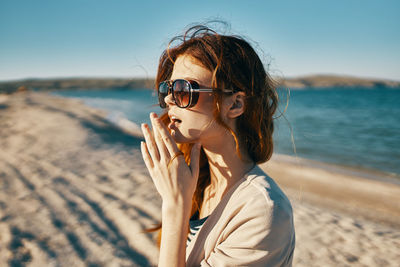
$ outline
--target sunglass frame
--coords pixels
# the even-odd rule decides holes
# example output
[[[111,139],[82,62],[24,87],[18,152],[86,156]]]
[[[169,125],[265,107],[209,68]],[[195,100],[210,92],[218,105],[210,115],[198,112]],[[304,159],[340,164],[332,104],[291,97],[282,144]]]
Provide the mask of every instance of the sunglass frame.
[[[160,100],[160,88],[162,84],[166,83],[168,87],[168,91],[166,96],[168,96],[170,92],[172,95],[173,100],[176,106],[180,108],[187,108],[195,106],[197,102],[198,96],[194,102],[193,99],[193,92],[199,93],[200,92],[214,92],[216,91],[210,88],[195,88],[192,86],[199,86],[199,85],[196,81],[192,81],[183,79],[178,79],[174,80],[166,80],[162,82],[160,82],[157,89],[158,95],[159,104],[161,108],[165,108],[168,107],[166,103],[163,98],[162,102],[166,105],[163,107],[163,106]],[[174,84],[178,81],[183,81],[189,84],[189,101],[187,105],[183,106],[178,105],[178,104],[175,97]],[[222,89],[224,93],[233,93],[233,90],[226,89]]]

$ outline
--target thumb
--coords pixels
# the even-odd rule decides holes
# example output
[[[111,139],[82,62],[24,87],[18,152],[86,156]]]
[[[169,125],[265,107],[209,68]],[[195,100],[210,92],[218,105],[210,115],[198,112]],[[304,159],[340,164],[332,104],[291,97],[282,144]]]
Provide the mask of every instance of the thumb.
[[[199,143],[195,143],[197,144],[194,144],[191,151],[190,164],[190,168],[192,172],[193,177],[195,177],[197,178],[199,174],[199,162],[200,158],[201,144]]]

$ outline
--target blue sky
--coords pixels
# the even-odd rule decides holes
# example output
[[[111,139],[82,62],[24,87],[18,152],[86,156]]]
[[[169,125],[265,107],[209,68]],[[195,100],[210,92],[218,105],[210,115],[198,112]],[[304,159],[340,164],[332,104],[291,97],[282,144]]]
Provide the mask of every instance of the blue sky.
[[[26,0],[0,0],[0,80],[8,80],[26,78],[67,77],[153,77],[156,72],[158,58],[171,37],[182,32],[188,24],[219,18],[230,23],[232,33],[241,35],[249,39],[270,66],[270,72],[274,75],[289,77],[314,74],[335,74],[400,80],[400,1],[379,0],[293,1],[208,1],[181,1],[75,0],[62,1]]]

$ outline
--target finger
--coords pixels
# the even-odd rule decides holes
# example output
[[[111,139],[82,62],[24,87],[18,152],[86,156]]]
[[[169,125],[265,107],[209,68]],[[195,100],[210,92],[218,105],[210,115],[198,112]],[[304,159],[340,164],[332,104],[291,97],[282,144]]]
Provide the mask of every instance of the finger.
[[[152,122],[154,138],[159,152],[160,154],[160,158],[165,160],[167,162],[172,157],[167,149],[163,139],[160,134],[159,129],[159,124],[163,124],[160,122],[155,121],[157,120],[159,121],[155,113],[151,113],[150,116],[151,122]]]
[[[195,143],[197,144],[193,145],[191,152],[190,162],[190,166],[192,173],[193,177],[195,177],[197,178],[199,174],[199,163],[200,159],[201,145],[200,143]]]
[[[147,148],[146,143],[142,141],[141,144],[141,150],[142,156],[146,166],[149,171],[154,167],[152,160]]]
[[[158,150],[156,145],[154,139],[153,135],[148,125],[144,123],[141,125],[143,134],[145,139],[147,149],[150,155],[153,162],[154,164],[154,161],[159,161],[160,158]]]
[[[157,129],[157,130],[161,137],[165,145],[171,156],[176,154],[180,152],[179,148],[178,148],[176,143],[167,129],[167,127],[161,122],[159,118],[155,118],[154,121],[155,121],[154,125]]]

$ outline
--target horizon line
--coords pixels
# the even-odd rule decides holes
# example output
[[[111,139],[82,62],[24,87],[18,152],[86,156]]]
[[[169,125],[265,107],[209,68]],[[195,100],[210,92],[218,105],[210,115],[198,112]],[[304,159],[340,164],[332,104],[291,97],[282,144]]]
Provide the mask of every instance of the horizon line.
[[[13,82],[19,82],[33,80],[52,80],[73,79],[125,79],[129,80],[142,79],[146,80],[155,79],[155,76],[150,77],[140,76],[98,76],[94,75],[92,76],[86,75],[88,76],[58,76],[36,77],[30,77],[10,79],[0,79],[0,83]],[[398,79],[377,77],[365,76],[360,76],[348,74],[326,73],[309,73],[311,74],[292,75],[288,76],[280,75],[271,75],[272,79],[276,79],[276,78],[285,80],[290,79],[298,79],[311,77],[326,76],[336,77],[351,78],[361,79],[368,80],[376,80],[385,81],[400,82],[400,78]]]

